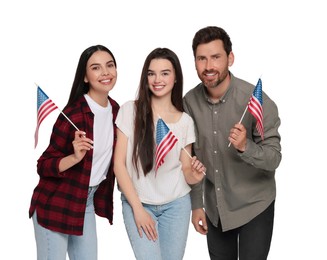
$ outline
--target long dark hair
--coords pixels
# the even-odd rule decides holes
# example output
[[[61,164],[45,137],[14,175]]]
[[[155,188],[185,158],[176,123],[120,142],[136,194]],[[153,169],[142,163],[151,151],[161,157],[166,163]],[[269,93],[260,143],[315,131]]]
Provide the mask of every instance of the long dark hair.
[[[88,92],[89,90],[89,83],[85,83],[84,80],[86,73],[86,69],[87,63],[90,57],[97,51],[104,51],[108,53],[112,56],[114,63],[114,64],[117,69],[117,66],[115,58],[111,51],[106,47],[102,45],[94,45],[84,50],[80,57],[77,67],[76,71],[75,76],[70,94],[66,107],[73,103],[76,100],[81,96]]]
[[[183,105],[182,101],[183,89],[183,75],[181,65],[177,55],[174,52],[167,48],[155,48],[146,58],[143,67],[141,75],[137,97],[135,103],[135,116],[134,123],[135,127],[134,134],[134,141],[132,159],[133,164],[135,167],[139,177],[138,166],[138,160],[139,158],[144,175],[147,175],[153,167],[154,163],[155,144],[154,135],[154,128],[153,115],[151,105],[151,99],[152,93],[149,88],[148,83],[148,71],[150,63],[153,59],[166,59],[171,62],[175,71],[175,83],[172,91],[171,100],[176,109],[183,112]]]
[[[232,43],[229,36],[225,30],[219,27],[215,26],[209,26],[199,30],[195,35],[193,39],[192,46],[192,47],[194,58],[196,58],[196,52],[198,45],[208,43],[215,40],[222,40],[224,47],[225,52],[226,52],[228,56],[232,50]]]

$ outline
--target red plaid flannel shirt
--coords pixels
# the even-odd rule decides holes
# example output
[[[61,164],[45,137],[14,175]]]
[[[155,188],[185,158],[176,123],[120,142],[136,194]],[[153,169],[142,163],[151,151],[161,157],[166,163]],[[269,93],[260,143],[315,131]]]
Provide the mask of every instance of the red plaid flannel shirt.
[[[93,150],[88,151],[82,161],[74,166],[63,172],[59,172],[58,168],[61,158],[74,153],[72,142],[76,130],[64,116],[60,114],[57,119],[53,128],[49,145],[38,160],[37,169],[40,178],[38,184],[34,190],[29,211],[29,217],[31,217],[36,209],[38,222],[41,226],[54,231],[74,235],[82,235],[83,231],[84,217],[86,206],[92,162]],[[113,172],[113,158],[107,174],[107,178],[101,182],[94,196],[94,204],[96,214],[102,217],[106,217],[112,225],[113,218],[113,194],[115,182],[115,176]],[[72,122],[81,130],[85,131],[87,137],[93,140],[93,130],[94,116],[83,96],[71,106],[63,111]],[[114,137],[113,150],[116,143],[117,137],[115,121],[119,108],[118,103],[109,97],[109,101],[112,106],[114,130]]]

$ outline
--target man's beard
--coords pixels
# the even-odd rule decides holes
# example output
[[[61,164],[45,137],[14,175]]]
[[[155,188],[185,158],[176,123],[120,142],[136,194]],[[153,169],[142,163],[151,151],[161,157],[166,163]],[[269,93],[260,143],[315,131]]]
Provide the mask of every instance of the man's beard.
[[[204,85],[208,88],[215,88],[219,86],[219,84],[224,80],[218,79],[217,81],[205,82],[204,81]]]
[[[224,70],[221,74],[218,74],[218,79],[215,81],[207,81],[207,82],[203,80],[204,85],[208,88],[215,88],[219,86],[226,78],[228,75],[228,70]]]

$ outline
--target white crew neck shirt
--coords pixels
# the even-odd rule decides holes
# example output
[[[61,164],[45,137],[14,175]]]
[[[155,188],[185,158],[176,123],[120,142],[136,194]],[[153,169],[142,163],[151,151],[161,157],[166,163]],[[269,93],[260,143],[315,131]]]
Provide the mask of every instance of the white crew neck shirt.
[[[165,204],[183,196],[190,192],[191,188],[186,182],[182,170],[182,165],[179,159],[183,147],[195,142],[194,124],[192,118],[184,112],[180,119],[175,123],[166,123],[178,140],[174,147],[169,152],[164,159],[164,163],[159,168],[156,175],[153,168],[145,177],[141,168],[139,171],[140,178],[137,177],[137,173],[132,163],[132,155],[134,135],[134,101],[128,101],[120,107],[115,123],[120,130],[127,136],[128,140],[126,163],[128,173],[132,180],[133,184],[142,203],[157,205]]]
[[[107,107],[101,106],[97,103],[89,96],[86,93],[84,96],[90,108],[94,115],[93,136],[93,156],[92,163],[91,176],[89,186],[95,186],[105,179],[111,162],[112,157],[113,139],[113,122],[112,107],[109,101]]]

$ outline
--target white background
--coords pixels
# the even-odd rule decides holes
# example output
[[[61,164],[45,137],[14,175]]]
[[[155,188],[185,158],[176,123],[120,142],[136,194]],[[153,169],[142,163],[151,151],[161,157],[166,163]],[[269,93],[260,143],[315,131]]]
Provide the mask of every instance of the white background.
[[[118,81],[110,95],[121,104],[135,96],[144,59],[151,50],[157,47],[168,47],[177,53],[181,61],[185,78],[184,93],[199,82],[195,70],[191,45],[194,33],[203,26],[214,25],[223,27],[229,34],[233,43],[235,62],[231,69],[234,75],[255,84],[261,75],[264,90],[278,105],[282,124],[280,130],[282,138],[282,162],[276,173],[277,189],[275,224],[269,259],[323,259],[325,255],[326,239],[326,160],[325,156],[326,144],[325,72],[326,68],[326,17],[322,1],[287,1],[283,0],[269,1],[206,1],[181,1],[175,0],[153,1],[60,1],[13,0],[0,2],[0,64],[1,86],[0,102],[1,124],[1,200],[0,227],[2,240],[0,259],[36,259],[36,253],[32,221],[28,217],[28,209],[32,192],[38,181],[36,170],[36,161],[47,145],[53,124],[59,112],[54,112],[44,120],[40,128],[38,148],[34,149],[34,132],[36,124],[36,83],[40,85],[50,98],[61,108],[67,103],[79,56],[83,50],[94,44],[104,44],[114,53],[118,64]],[[99,259],[134,259],[122,220],[119,192],[115,191],[114,225],[110,226],[105,219],[97,217],[99,248]],[[185,255],[185,259],[208,259],[205,237],[195,232],[191,224]]]

